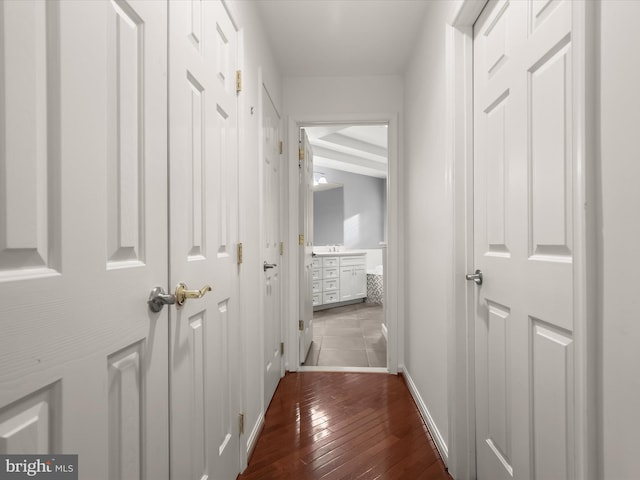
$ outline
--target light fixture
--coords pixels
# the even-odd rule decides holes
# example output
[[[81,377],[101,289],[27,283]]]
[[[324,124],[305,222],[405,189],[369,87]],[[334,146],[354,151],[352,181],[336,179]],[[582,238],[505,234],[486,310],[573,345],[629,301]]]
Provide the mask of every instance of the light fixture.
[[[316,172],[314,172],[314,186],[318,186],[320,184],[327,184],[328,182],[326,178],[324,173]],[[316,175],[319,175],[319,177],[316,181]]]

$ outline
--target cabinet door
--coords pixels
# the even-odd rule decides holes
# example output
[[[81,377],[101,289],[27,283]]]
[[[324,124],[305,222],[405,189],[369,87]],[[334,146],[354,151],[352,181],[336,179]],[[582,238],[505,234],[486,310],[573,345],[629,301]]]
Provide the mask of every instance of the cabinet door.
[[[355,268],[350,266],[346,267],[340,267],[340,301],[346,301],[350,300],[354,298],[354,278]]]
[[[366,271],[365,267],[354,267],[353,284],[353,294],[352,298],[363,298],[367,296],[367,288]]]

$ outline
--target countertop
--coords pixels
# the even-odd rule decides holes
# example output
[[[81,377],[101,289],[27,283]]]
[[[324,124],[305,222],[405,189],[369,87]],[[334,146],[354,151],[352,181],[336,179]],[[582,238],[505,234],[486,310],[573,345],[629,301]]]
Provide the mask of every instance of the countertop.
[[[343,251],[341,252],[320,252],[314,253],[314,256],[319,257],[326,257],[343,256],[347,256],[366,255],[366,252],[350,251]]]

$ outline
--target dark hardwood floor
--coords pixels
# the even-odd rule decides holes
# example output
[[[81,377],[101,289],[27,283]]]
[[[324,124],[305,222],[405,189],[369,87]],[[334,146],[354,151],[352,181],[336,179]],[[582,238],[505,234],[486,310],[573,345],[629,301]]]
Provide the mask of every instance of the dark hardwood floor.
[[[304,372],[287,374],[281,381],[266,415],[265,424],[247,468],[237,479],[242,480],[311,480],[354,479],[365,480],[382,479],[437,480],[451,479],[421,418],[402,377],[386,374],[368,373]]]

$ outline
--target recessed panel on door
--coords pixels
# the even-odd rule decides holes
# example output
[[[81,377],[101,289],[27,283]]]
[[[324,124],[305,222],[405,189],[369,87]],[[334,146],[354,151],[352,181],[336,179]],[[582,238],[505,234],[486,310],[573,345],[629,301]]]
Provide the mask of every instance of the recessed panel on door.
[[[573,449],[569,431],[572,421],[569,413],[573,404],[573,341],[571,333],[535,318],[530,318],[531,326],[531,370],[530,375],[532,379],[532,428],[535,433],[533,449],[533,465],[535,478],[573,478]]]
[[[548,261],[570,261],[572,247],[571,228],[572,169],[571,154],[571,98],[567,94],[570,83],[570,73],[571,59],[569,37],[564,37],[562,41],[540,59],[528,72],[530,116],[529,146],[530,170],[530,255],[544,258]]]
[[[112,9],[108,32],[109,36],[108,47],[108,102],[109,107],[108,130],[108,222],[108,268],[117,268],[134,266],[139,262],[144,262],[145,228],[144,208],[145,188],[144,178],[145,142],[143,122],[144,93],[142,83],[145,59],[145,51],[143,47],[143,21],[128,2],[110,2]]]
[[[0,209],[0,281],[18,276],[38,276],[55,274],[60,268],[60,179],[58,174],[60,162],[59,141],[60,94],[56,84],[59,67],[59,44],[47,40],[47,32],[54,37],[59,29],[58,4],[31,1],[26,2],[1,2],[0,7],[0,28],[2,32],[2,75],[0,79],[0,170],[0,189],[3,199]]]

